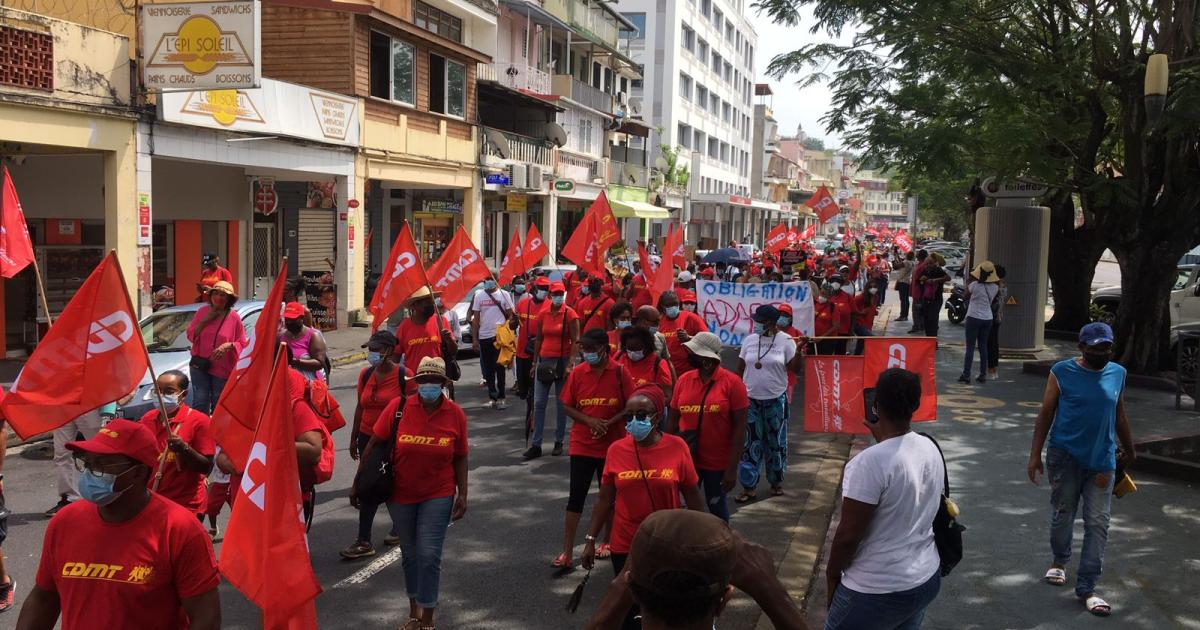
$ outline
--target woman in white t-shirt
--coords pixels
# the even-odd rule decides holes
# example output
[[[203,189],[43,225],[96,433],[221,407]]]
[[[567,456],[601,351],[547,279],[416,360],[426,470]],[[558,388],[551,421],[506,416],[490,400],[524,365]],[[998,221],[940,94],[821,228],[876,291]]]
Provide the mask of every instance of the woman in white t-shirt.
[[[842,515],[833,540],[826,572],[829,598],[825,630],[913,630],[919,628],[927,608],[940,589],[940,560],[931,527],[945,486],[945,465],[936,445],[930,439],[910,430],[911,416],[920,405],[921,387],[918,375],[896,367],[882,372],[877,381],[866,423],[877,443],[850,460],[844,470]]]
[[[998,295],[998,278],[992,262],[984,260],[971,271],[965,294],[968,304],[965,322],[965,332],[966,348],[963,371],[958,381],[965,384],[969,384],[976,344],[980,355],[979,375],[976,380],[979,384],[986,382],[989,337],[993,320],[993,311],[992,306]]]
[[[743,339],[736,372],[745,384],[749,400],[747,415],[747,433],[738,475],[743,491],[734,501],[744,503],[756,498],[756,488],[760,479],[760,469],[765,467],[767,480],[774,496],[782,495],[783,472],[786,468],[788,419],[787,371],[796,369],[799,362],[797,340],[777,330],[779,311],[773,305],[763,304],[756,309],[753,316],[754,331]]]

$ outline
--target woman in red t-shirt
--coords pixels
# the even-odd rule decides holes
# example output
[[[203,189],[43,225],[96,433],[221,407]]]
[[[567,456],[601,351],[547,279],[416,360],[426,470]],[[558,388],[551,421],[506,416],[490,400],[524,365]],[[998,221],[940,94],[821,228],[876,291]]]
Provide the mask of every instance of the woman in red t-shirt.
[[[549,401],[550,389],[554,387],[557,395],[561,397],[566,378],[567,368],[574,363],[579,335],[580,318],[574,309],[565,305],[566,287],[562,282],[553,282],[550,288],[550,304],[539,312],[533,322],[532,331],[535,336],[534,393],[534,424],[530,446],[522,456],[526,460],[540,457],[546,411]],[[566,428],[566,412],[560,399],[557,410],[555,443],[552,455],[562,455]]]
[[[688,509],[704,512],[704,500],[698,486],[699,480],[686,444],[680,437],[662,433],[658,428],[658,412],[666,403],[659,387],[642,387],[635,392],[626,405],[627,412],[631,417],[625,425],[629,435],[617,441],[609,449],[601,481],[601,489],[592,514],[583,555],[583,567],[593,568],[596,555],[595,539],[611,514],[613,518],[611,538],[611,559],[617,576],[623,570],[634,534],[643,520],[655,511],[679,508],[681,494]]]
[[[609,312],[610,324],[608,335],[610,356],[617,357],[621,349],[620,342],[622,332],[633,325],[633,309],[631,303],[624,301],[618,301],[612,307]]]
[[[658,385],[663,389],[665,398],[670,399],[672,391],[672,378],[669,361],[657,355],[653,334],[647,329],[639,327],[630,327],[621,331],[621,345],[622,349],[616,361],[627,370],[633,380],[634,386],[639,388],[648,385]]]
[[[674,291],[666,291],[659,297],[658,309],[662,315],[658,331],[666,338],[668,354],[675,370],[676,375],[681,376],[692,368],[687,362],[687,355],[683,348],[683,343],[687,342],[690,338],[700,332],[708,330],[707,325],[698,314],[681,310],[679,297]]]
[[[570,490],[564,526],[563,552],[552,562],[555,568],[567,568],[571,566],[576,532],[592,479],[599,479],[604,467],[607,450],[612,443],[624,436],[625,403],[627,398],[635,389],[632,378],[627,370],[611,360],[608,351],[607,336],[602,329],[592,329],[584,333],[580,342],[583,361],[571,371],[567,378],[560,400],[573,422],[570,438]],[[600,548],[601,557],[607,557],[607,544]]]
[[[410,606],[409,625],[419,628],[432,628],[438,598],[442,552],[446,531],[451,521],[462,518],[467,508],[468,470],[468,442],[465,414],[459,405],[445,397],[444,388],[450,384],[442,357],[426,357],[419,363],[415,376],[417,396],[396,398],[383,409],[373,428],[373,434],[363,452],[361,461],[366,461],[372,449],[391,447],[395,474],[393,492],[387,504],[402,550],[402,564]],[[357,489],[352,485],[350,497],[352,505],[360,507]],[[404,412],[396,417],[402,403]]]

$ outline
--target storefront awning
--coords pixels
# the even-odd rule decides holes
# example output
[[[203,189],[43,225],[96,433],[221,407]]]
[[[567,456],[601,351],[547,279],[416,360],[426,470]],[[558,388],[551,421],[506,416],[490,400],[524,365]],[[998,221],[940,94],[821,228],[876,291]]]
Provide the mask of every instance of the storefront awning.
[[[660,219],[670,219],[670,212],[666,209],[649,203],[633,201],[610,200],[614,217],[619,218]]]

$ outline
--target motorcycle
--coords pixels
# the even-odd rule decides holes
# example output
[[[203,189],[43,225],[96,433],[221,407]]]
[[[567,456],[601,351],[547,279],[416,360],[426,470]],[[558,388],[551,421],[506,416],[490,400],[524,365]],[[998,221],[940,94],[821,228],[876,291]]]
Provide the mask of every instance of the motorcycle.
[[[967,311],[967,303],[965,297],[965,288],[961,282],[956,281],[951,289],[950,294],[945,303],[945,307],[947,314],[947,319],[954,324],[961,324],[965,319]]]

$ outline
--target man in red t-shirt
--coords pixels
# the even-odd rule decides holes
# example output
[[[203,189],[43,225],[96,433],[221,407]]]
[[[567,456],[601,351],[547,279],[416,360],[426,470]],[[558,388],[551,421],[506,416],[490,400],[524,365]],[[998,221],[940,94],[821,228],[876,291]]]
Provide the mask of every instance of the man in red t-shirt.
[[[589,275],[585,269],[577,269],[573,271],[568,271],[563,274],[562,281],[566,289],[565,298],[565,302],[567,306],[574,308],[580,298],[580,288],[588,283]]]
[[[164,466],[161,470],[162,476],[156,492],[199,515],[206,510],[206,491],[205,480],[211,471],[216,445],[210,433],[211,417],[189,407],[184,403],[189,385],[188,376],[177,370],[170,370],[158,375],[156,386],[161,395],[168,414],[169,433],[162,420],[160,410],[155,408],[143,415],[140,421],[154,435],[159,451],[167,450]]]
[[[199,295],[196,301],[207,301],[207,294],[218,281],[228,282],[231,286],[235,284],[231,273],[228,269],[221,266],[219,256],[214,253],[206,253],[202,259],[201,280],[196,286]]]
[[[533,283],[533,290],[518,301],[514,310],[514,316],[518,321],[518,329],[516,345],[516,360],[517,394],[519,398],[526,399],[532,395],[532,377],[533,355],[532,330],[534,321],[540,312],[548,307],[550,280],[544,276],[540,276]]]
[[[211,542],[194,512],[148,490],[159,453],[153,434],[142,424],[117,418],[88,440],[70,442],[65,446],[76,453],[82,499],[59,510],[47,526],[35,584],[25,601],[16,627],[25,630],[51,630],[62,615],[62,628],[174,628],[196,630],[213,630],[220,627],[219,576]]]
[[[860,338],[856,342],[854,354],[861,355],[864,349],[864,340],[860,337],[869,336],[873,336],[873,325],[877,312],[877,296],[878,290],[877,286],[868,285],[867,289],[855,295],[852,299],[852,333]]]
[[[447,355],[454,356],[457,349],[450,332],[449,325],[444,316],[435,316],[434,296],[428,287],[422,287],[405,303],[411,315],[402,322],[396,332],[398,343],[395,353],[402,358],[402,363],[411,375],[415,372],[422,358],[429,356],[443,357]]]
[[[832,291],[828,299],[840,308],[838,320],[837,335],[847,337],[853,334],[853,311],[852,296],[844,290],[845,284],[845,276],[836,273],[829,278]],[[846,354],[848,339],[835,340],[836,353],[840,355]]]
[[[683,343],[687,342],[693,336],[708,329],[704,321],[698,314],[682,310],[677,294],[672,291],[666,291],[660,297],[658,307],[663,316],[659,325],[659,331],[666,338],[669,355],[677,376],[681,376],[688,371],[696,369],[688,363],[687,354],[683,348]]]
[[[574,307],[581,320],[581,333],[596,327],[607,332],[611,327],[609,312],[615,301],[603,291],[603,283],[599,277],[590,277],[587,285],[581,288],[582,296],[576,303]]]

